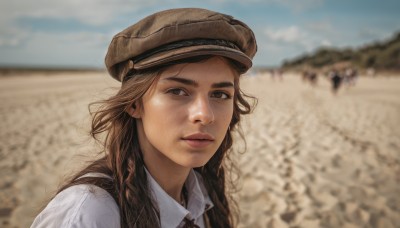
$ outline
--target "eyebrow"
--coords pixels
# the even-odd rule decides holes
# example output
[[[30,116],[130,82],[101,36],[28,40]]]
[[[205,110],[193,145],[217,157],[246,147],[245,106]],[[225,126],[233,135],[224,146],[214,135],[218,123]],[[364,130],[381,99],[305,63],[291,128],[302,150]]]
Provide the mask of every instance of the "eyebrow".
[[[173,81],[187,85],[195,87],[197,87],[200,85],[194,80],[177,77],[173,76],[175,77],[171,77],[163,79],[164,80]],[[213,83],[211,86],[213,88],[219,88],[234,87],[234,84],[231,82],[224,81],[224,82]]]

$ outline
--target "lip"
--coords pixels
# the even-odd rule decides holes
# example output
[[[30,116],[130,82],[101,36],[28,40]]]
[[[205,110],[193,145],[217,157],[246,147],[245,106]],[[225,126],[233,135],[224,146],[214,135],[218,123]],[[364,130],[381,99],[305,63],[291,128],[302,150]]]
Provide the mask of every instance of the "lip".
[[[190,147],[197,148],[201,148],[206,147],[214,142],[215,138],[210,135],[206,133],[195,133],[190,135],[189,135],[182,138]]]

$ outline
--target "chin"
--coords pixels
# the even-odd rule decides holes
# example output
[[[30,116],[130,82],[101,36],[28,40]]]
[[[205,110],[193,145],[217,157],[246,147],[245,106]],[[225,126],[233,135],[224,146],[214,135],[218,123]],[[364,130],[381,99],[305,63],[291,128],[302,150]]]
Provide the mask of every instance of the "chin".
[[[196,158],[189,158],[184,161],[180,162],[180,166],[181,165],[188,168],[196,168],[204,166],[209,160],[210,159],[204,158],[194,157]]]

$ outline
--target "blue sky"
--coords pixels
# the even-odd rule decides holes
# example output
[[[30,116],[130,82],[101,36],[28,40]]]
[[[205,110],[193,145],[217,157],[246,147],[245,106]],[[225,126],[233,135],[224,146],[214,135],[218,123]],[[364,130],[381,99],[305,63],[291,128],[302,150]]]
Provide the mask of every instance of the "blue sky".
[[[0,66],[77,67],[103,67],[106,50],[113,35],[151,13],[170,8],[185,7],[200,7],[229,14],[245,22],[254,30],[258,44],[258,52],[254,60],[255,66],[279,66],[283,60],[293,58],[307,52],[311,52],[322,46],[342,47],[359,47],[370,42],[388,39],[400,30],[400,0],[394,0],[212,0],[62,0],[7,0],[0,2]]]

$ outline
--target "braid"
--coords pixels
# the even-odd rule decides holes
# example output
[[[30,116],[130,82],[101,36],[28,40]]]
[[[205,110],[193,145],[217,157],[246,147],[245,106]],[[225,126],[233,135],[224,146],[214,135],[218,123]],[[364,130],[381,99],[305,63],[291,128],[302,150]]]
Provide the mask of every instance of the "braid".
[[[230,132],[227,132],[226,136],[218,150],[205,166],[195,169],[201,173],[204,181],[204,183],[212,202],[213,202],[214,206],[213,208],[207,211],[207,216],[210,223],[211,227],[224,227],[229,228],[234,227],[233,215],[231,211],[230,203],[227,197],[225,171],[223,164],[224,157],[227,151],[232,145],[232,137]]]
[[[150,196],[147,183],[147,176],[144,168],[144,164],[140,150],[139,143],[137,138],[136,125],[135,119],[131,118],[127,113],[122,113],[120,121],[116,121],[113,130],[118,133],[116,139],[112,142],[109,143],[114,147],[112,151],[117,151],[115,152],[111,163],[115,165],[113,169],[117,181],[118,195],[118,201],[121,211],[121,227],[159,227],[159,225],[155,211],[154,205]]]
[[[215,172],[213,174],[214,178],[210,178],[211,173],[204,174],[209,178],[204,182],[206,187],[209,192],[209,196],[214,204],[213,208],[207,211],[207,216],[212,227],[228,227],[226,228],[234,227],[232,223],[230,208],[229,203],[226,197],[225,192],[225,184],[223,180],[225,179],[224,174],[224,168],[220,168],[219,175],[218,177]]]

